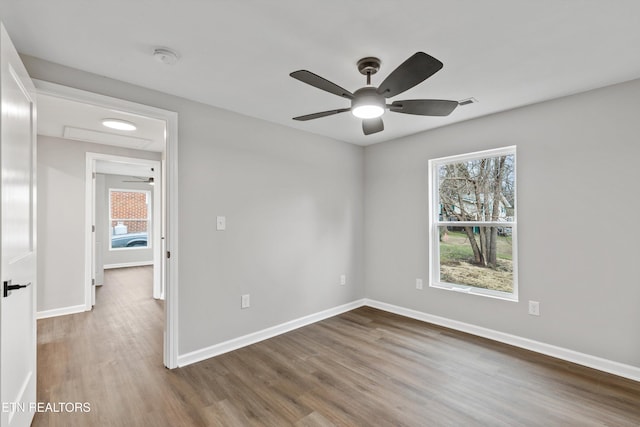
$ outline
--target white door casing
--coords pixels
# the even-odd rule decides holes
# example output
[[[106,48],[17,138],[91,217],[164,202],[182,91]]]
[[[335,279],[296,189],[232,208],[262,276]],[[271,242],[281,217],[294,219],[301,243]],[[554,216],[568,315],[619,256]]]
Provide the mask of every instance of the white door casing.
[[[91,289],[91,307],[95,306],[96,302],[96,274],[97,270],[96,261],[97,254],[96,235],[96,213],[94,208],[92,212],[91,225]],[[93,207],[95,207],[96,199],[96,173],[93,171],[90,185],[92,189],[90,202]]]
[[[164,187],[162,204],[167,207],[164,215],[165,221],[163,225],[164,238],[163,242],[162,267],[159,272],[164,276],[165,289],[163,289],[165,305],[164,362],[166,367],[172,369],[178,367],[178,301],[179,297],[178,286],[179,271],[178,232],[179,213],[178,176],[178,117],[177,113],[158,108],[106,96],[40,80],[34,80],[39,93],[94,105],[163,120],[166,124],[166,149],[162,167],[164,171],[162,176]],[[90,283],[92,270],[91,261],[91,239],[85,239],[85,280]],[[87,209],[85,215],[86,221],[90,224],[90,218],[91,209]],[[91,309],[90,300],[85,299],[85,306]],[[87,188],[87,200],[92,196]],[[91,294],[86,293],[86,297]]]
[[[104,264],[99,265],[98,261],[102,262],[102,246],[101,239],[108,240],[108,238],[101,237],[103,225],[98,223],[97,201],[99,197],[107,198],[108,194],[107,188],[104,188],[104,181],[101,189],[97,185],[99,177],[97,173],[104,173],[104,164],[111,164],[107,167],[109,174],[126,175],[127,168],[133,166],[143,166],[147,170],[154,170],[153,174],[146,172],[155,179],[156,185],[148,187],[152,194],[150,242],[153,255],[154,270],[153,275],[153,298],[158,299],[164,299],[164,279],[161,274],[163,261],[162,238],[161,227],[162,223],[161,216],[164,211],[161,207],[164,189],[163,183],[160,179],[161,162],[157,160],[152,160],[97,153],[86,152],[86,195],[89,202],[86,207],[88,227],[91,237],[91,264],[92,306],[95,305],[95,285],[100,285],[101,281],[98,276],[100,272],[104,270]],[[101,207],[108,210],[108,202]],[[103,214],[108,218],[109,212]],[[100,168],[98,162],[102,163]],[[87,310],[91,309],[87,305]]]
[[[99,223],[98,218],[98,212],[94,212],[96,216],[95,221],[96,226],[95,231],[95,244],[94,248],[95,252],[94,257],[94,270],[95,286],[101,286],[104,282],[104,265],[103,254],[104,250],[103,245],[106,231],[96,225]],[[96,201],[101,199],[106,200],[106,197],[104,185],[104,175],[96,175],[94,186],[95,195]]]
[[[1,106],[0,127],[1,217],[0,274],[3,287],[10,281],[13,286],[30,284],[11,291],[0,299],[0,403],[2,401],[0,427],[19,427],[31,425],[36,399],[36,273],[37,269],[36,258],[36,118],[35,88],[9,38],[4,26],[0,24],[0,88]]]

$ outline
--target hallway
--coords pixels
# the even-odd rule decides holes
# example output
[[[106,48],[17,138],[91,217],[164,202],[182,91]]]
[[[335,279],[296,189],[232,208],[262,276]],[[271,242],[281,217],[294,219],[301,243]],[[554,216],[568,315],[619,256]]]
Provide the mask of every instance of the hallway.
[[[163,326],[164,311],[163,302],[152,299],[153,268],[149,266],[105,270],[105,285],[97,288],[96,307],[90,312],[38,320],[38,402],[89,402],[90,413],[37,413],[32,426],[67,426],[114,425],[114,420],[128,420],[129,425],[149,425],[154,406],[164,404],[161,390],[165,390],[169,372],[162,364]]]

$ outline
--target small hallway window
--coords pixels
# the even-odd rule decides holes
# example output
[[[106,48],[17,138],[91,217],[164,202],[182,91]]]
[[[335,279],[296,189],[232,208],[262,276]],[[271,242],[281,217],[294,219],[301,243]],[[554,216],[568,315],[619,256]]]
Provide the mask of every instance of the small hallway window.
[[[149,235],[151,212],[150,203],[151,195],[150,191],[140,190],[120,190],[110,189],[109,199],[110,203],[110,227],[111,249],[144,248],[150,247]]]

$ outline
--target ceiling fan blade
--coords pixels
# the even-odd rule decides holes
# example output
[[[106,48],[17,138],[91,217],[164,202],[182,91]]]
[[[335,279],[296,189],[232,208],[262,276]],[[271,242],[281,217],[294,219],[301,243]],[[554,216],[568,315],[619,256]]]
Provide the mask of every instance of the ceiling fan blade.
[[[446,100],[438,100],[425,99],[421,100],[409,100],[395,101],[389,106],[389,110],[394,112],[428,116],[447,116],[460,104],[456,101]]]
[[[338,109],[321,112],[295,117],[294,116],[293,120],[304,121],[315,119],[344,112],[350,111],[352,109],[350,108],[341,108],[343,109]]]
[[[154,183],[154,178],[152,177],[145,178],[132,176],[133,180],[123,180],[120,182],[127,183]]]
[[[353,99],[353,94],[347,90],[315,74],[306,70],[300,70],[290,73],[290,76],[298,80],[320,89],[348,99]]]
[[[365,119],[362,121],[363,131],[365,135],[373,134],[384,130],[384,126],[382,118],[378,117],[379,118]]]
[[[415,86],[434,74],[443,67],[442,62],[423,52],[417,52],[394,70],[382,83],[378,88],[377,92],[387,98],[395,96]]]

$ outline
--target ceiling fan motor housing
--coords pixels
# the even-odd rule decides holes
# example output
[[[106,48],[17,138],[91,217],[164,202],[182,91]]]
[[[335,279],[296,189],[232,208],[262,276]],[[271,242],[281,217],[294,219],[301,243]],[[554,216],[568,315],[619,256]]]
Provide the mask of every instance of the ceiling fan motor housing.
[[[373,57],[367,57],[359,60],[357,64],[358,69],[361,74],[366,75],[372,75],[376,73],[380,68],[381,63],[380,59]]]
[[[385,98],[381,95],[377,93],[377,88],[368,86],[355,91],[351,104],[351,111],[354,116],[365,119],[380,117],[384,112],[386,105]]]

